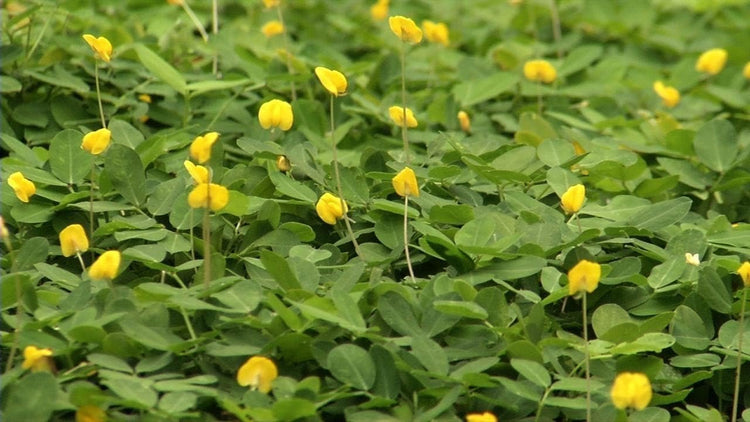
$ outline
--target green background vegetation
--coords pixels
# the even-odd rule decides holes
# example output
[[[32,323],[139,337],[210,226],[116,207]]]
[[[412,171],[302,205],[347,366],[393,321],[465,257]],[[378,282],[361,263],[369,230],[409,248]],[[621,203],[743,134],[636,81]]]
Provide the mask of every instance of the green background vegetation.
[[[106,408],[111,420],[246,420],[457,421],[470,412],[491,410],[502,420],[582,420],[586,409],[580,301],[567,297],[567,270],[582,258],[602,263],[603,281],[589,298],[594,420],[624,418],[611,404],[608,391],[617,371],[636,370],[648,374],[655,394],[649,408],[630,414],[630,421],[720,421],[731,409],[738,341],[741,286],[735,269],[750,256],[750,84],[741,74],[750,57],[750,7],[746,1],[559,0],[562,39],[555,43],[549,1],[392,1],[390,14],[446,22],[451,30],[450,48],[424,42],[407,50],[406,81],[408,102],[421,125],[409,133],[422,196],[410,200],[410,242],[417,283],[405,282],[401,202],[389,180],[403,167],[400,134],[388,118],[387,107],[400,104],[399,42],[384,22],[373,22],[366,1],[284,1],[293,75],[279,56],[283,38],[266,39],[258,28],[277,14],[254,1],[220,1],[220,31],[204,44],[181,8],[153,1],[26,1],[27,11],[12,18],[3,10],[0,142],[3,180],[17,170],[36,183],[38,192],[27,205],[18,201],[6,182],[1,185],[2,213],[11,235],[2,257],[2,355],[5,360],[13,343],[52,348],[58,373],[28,373],[17,360],[3,376],[2,410],[6,421],[70,420],[77,406],[93,404]],[[185,200],[192,185],[183,167],[191,139],[210,130],[222,133],[210,163],[216,180],[230,189],[230,204],[211,219],[213,279],[208,290],[203,285],[199,213],[193,216]],[[335,101],[336,133],[345,195],[365,259],[357,257],[340,223],[334,228],[319,220],[313,205],[322,192],[333,191],[327,96],[311,71],[317,65],[339,70],[349,77],[349,94]],[[62,258],[57,233],[70,223],[88,224],[91,159],[98,170],[94,251],[121,250],[125,263],[113,286],[90,280],[75,258]],[[114,60],[100,69],[103,103],[114,145],[95,159],[79,147],[83,134],[99,128],[92,53],[81,34],[105,35],[114,44]],[[281,372],[268,396],[236,385],[236,369],[252,355],[272,357]],[[262,131],[256,118],[259,105],[273,97],[290,101],[292,81],[298,90],[293,129],[286,133]],[[557,82],[542,87],[522,79],[523,62],[546,57],[558,70]],[[559,210],[559,195],[576,182],[587,185],[587,199],[577,224]],[[697,55],[717,46],[730,52],[726,69],[711,78],[694,71]],[[667,110],[650,87],[658,79],[682,93],[679,106]],[[473,118],[470,136],[460,131],[455,113],[463,109]],[[277,154],[287,154],[294,168],[290,178],[275,168]],[[210,1],[190,2],[205,25],[210,24]],[[740,410],[750,405],[750,377],[741,381]],[[699,267],[686,264],[684,253],[699,253]],[[750,359],[750,334],[744,334],[744,361]],[[217,54],[221,80],[210,72]],[[544,112],[538,115],[537,94],[543,95]],[[572,142],[579,143],[587,153],[577,156]],[[138,94],[150,94],[153,103],[138,101]]]

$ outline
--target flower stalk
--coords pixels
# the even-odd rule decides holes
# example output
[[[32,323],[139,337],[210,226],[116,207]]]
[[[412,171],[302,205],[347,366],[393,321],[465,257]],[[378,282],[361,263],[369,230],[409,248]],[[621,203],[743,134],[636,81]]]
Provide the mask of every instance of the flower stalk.
[[[337,149],[335,137],[334,105],[334,95],[330,95],[329,109],[330,115],[330,134],[333,154],[334,174],[338,196],[341,203],[341,208],[343,211],[343,218],[348,234],[351,239],[353,245],[358,256],[363,257],[357,241],[355,237],[348,217],[347,216],[347,206],[345,205],[337,155]]]

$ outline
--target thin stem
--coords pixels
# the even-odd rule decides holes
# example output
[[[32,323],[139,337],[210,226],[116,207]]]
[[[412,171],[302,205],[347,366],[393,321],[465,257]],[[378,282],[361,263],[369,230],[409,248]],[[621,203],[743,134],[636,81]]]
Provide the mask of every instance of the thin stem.
[[[182,315],[186,325],[188,331],[192,340],[194,341],[198,340],[189,317],[183,307],[180,307],[180,311]]]
[[[104,115],[102,102],[101,97],[100,88],[99,75],[98,66],[98,62],[95,62],[95,81],[96,89],[98,104],[100,115],[102,125],[102,129],[107,127]]]
[[[543,103],[542,104],[541,86],[541,82],[537,80],[537,97],[538,113],[541,118],[542,113],[542,109]]]
[[[402,41],[400,46],[401,66],[401,90],[403,114],[402,119],[402,138],[405,156],[405,162],[407,166],[410,164],[410,157],[408,140],[407,133],[407,125],[406,110],[407,106],[406,101],[405,74],[405,41]]]
[[[205,43],[207,43],[209,39],[208,35],[204,27],[187,2],[184,1],[181,3],[183,8],[199,32]]]
[[[197,259],[195,257],[194,230],[193,223],[194,214],[194,210],[192,207],[190,210],[190,227],[189,232],[191,247],[191,259],[193,260]]]
[[[555,41],[556,50],[558,59],[562,59],[561,36],[561,25],[556,0],[550,0],[550,6],[551,18],[553,29],[553,37]]]
[[[84,273],[86,272],[86,267],[81,254],[79,251],[76,251],[76,255],[81,265],[81,267]]]
[[[747,296],[747,288],[743,288],[743,293],[741,306],[739,324],[739,332],[737,358],[737,363],[733,399],[732,416],[730,421],[736,422],[737,420],[739,393],[742,358],[742,348],[744,329],[744,316],[746,308]]]
[[[211,272],[211,246],[210,241],[211,233],[210,224],[209,207],[204,208],[203,221],[203,238],[204,248],[203,252],[204,258],[204,279],[205,287],[208,288],[210,284]],[[210,205],[210,188],[209,190],[209,197],[207,200]]]
[[[218,0],[212,0],[212,32],[214,35],[218,34]],[[218,75],[218,54],[214,54],[213,61],[212,71],[215,76]]]
[[[586,418],[587,422],[591,422],[591,399],[590,376],[590,362],[588,338],[587,327],[587,293],[585,290],[583,293],[583,334],[584,342],[585,364],[586,386],[587,384],[586,395]]]
[[[90,187],[90,192],[89,215],[89,231],[90,229],[89,237],[93,243],[94,233],[94,189],[95,165],[95,161],[96,160],[92,159],[91,164]],[[91,250],[91,258],[93,259],[95,254]],[[85,267],[84,270],[85,273]]]
[[[333,155],[334,172],[337,191],[337,194],[340,200],[340,204],[347,232],[351,239],[356,252],[358,256],[362,257],[358,242],[356,240],[348,218],[347,217],[347,212],[340,176],[337,154],[337,148],[334,134],[335,130],[334,113],[334,96],[331,94],[329,111],[330,115],[330,123],[331,125],[330,132]]]
[[[283,16],[280,5],[276,8],[279,21],[284,29],[282,39],[285,52],[285,60],[288,71],[290,75],[295,75],[294,69],[291,63],[291,54],[289,50],[289,43],[287,30],[286,26],[284,22]],[[291,81],[291,91],[292,102],[296,101],[297,97],[296,90],[296,85],[293,79]]]
[[[404,247],[405,257],[407,264],[408,269],[411,279],[412,283],[416,283],[415,275],[414,275],[409,249],[408,226],[408,201],[409,195],[404,195],[404,214],[403,225]]]

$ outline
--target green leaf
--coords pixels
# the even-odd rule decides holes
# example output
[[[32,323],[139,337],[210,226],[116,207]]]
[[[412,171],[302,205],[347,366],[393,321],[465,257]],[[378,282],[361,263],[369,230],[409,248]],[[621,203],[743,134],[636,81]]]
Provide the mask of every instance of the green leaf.
[[[537,362],[523,359],[511,359],[510,364],[515,370],[525,378],[531,381],[535,384],[545,388],[551,386],[551,378],[549,373],[544,366]]]
[[[683,273],[686,267],[686,263],[684,257],[673,257],[663,263],[656,266],[652,269],[650,274],[648,277],[648,283],[652,288],[656,290],[675,282]]]
[[[696,350],[703,350],[707,348],[710,343],[710,340],[705,327],[701,318],[694,310],[684,305],[681,305],[676,308],[671,325],[670,330],[678,344],[686,348]]]
[[[718,312],[725,314],[730,314],[732,309],[732,299],[729,291],[726,285],[721,279],[714,268],[710,267],[701,268],[697,289],[698,294],[702,297],[711,308]]]
[[[280,193],[289,197],[313,204],[317,202],[318,197],[312,189],[302,183],[292,179],[281,172],[271,171],[269,177]]]
[[[690,210],[693,201],[686,197],[681,197],[653,204],[631,216],[628,220],[629,223],[637,228],[655,231],[661,230],[670,225],[679,222]]]
[[[736,132],[731,122],[724,120],[711,120],[705,124],[697,131],[693,140],[693,144],[698,160],[712,170],[723,173],[731,168],[737,154]]]
[[[286,291],[302,288],[301,284],[285,259],[281,256],[269,250],[262,250],[260,254],[260,259],[264,267],[271,275],[282,289]]]
[[[50,141],[49,152],[50,156],[49,160],[50,168],[53,174],[61,180],[70,185],[78,184],[82,183],[85,177],[91,173],[92,167],[93,156],[81,148],[82,134],[75,130],[64,130],[57,133],[54,138]]]
[[[15,258],[16,260],[14,268],[18,271],[24,271],[33,268],[36,264],[44,262],[47,258],[49,253],[49,243],[47,239],[42,237],[32,237],[25,241],[17,253]]]
[[[163,395],[159,401],[158,408],[169,414],[177,414],[189,410],[194,407],[198,399],[198,395],[192,392],[180,391],[175,392],[169,392]]]
[[[351,344],[342,344],[332,349],[328,354],[327,361],[327,367],[335,378],[342,382],[360,390],[369,390],[374,384],[376,376],[376,368],[374,363],[367,351],[358,346]]]
[[[450,315],[454,315],[468,318],[484,320],[488,318],[488,313],[483,307],[473,302],[445,300],[437,300],[433,302],[434,308],[440,312]]]
[[[140,61],[147,69],[159,79],[170,86],[178,92],[184,95],[188,93],[187,83],[180,72],[147,47],[141,44],[135,44],[134,47]]]
[[[303,418],[312,417],[316,415],[316,404],[310,401],[300,398],[293,397],[291,398],[281,398],[274,402],[272,408],[275,419],[281,421],[291,421]]]
[[[115,190],[119,193],[129,202],[139,208],[144,203],[146,194],[145,189],[146,182],[145,177],[144,168],[139,156],[135,151],[123,145],[116,144],[112,144],[105,154],[105,160],[104,169],[108,176]]]
[[[262,299],[262,288],[258,283],[250,280],[242,280],[228,288],[211,296],[215,298],[235,312],[248,314],[256,308]]]
[[[419,323],[409,302],[399,294],[394,292],[387,292],[382,295],[378,301],[378,311],[383,319],[389,326],[400,334],[415,337],[422,334]]]
[[[53,412],[56,408],[59,389],[57,379],[49,372],[35,372],[27,375],[11,388],[5,386],[7,397],[4,408],[3,419],[9,421],[44,422],[49,420]]]
[[[560,139],[547,139],[540,144],[537,148],[537,155],[540,161],[550,167],[558,167],[575,157],[575,150],[573,146],[570,142]]]
[[[439,375],[445,375],[448,373],[449,367],[448,359],[444,350],[439,344],[423,335],[420,335],[412,338],[411,344],[412,352],[420,363],[430,372]]]
[[[519,80],[518,75],[510,72],[498,72],[493,75],[481,79],[471,80],[460,83],[453,88],[453,93],[456,99],[463,107],[468,107],[486,101],[512,89]]]
[[[107,126],[111,131],[112,142],[121,144],[135,150],[137,146],[141,144],[145,139],[141,132],[130,124],[122,120],[112,118]]]

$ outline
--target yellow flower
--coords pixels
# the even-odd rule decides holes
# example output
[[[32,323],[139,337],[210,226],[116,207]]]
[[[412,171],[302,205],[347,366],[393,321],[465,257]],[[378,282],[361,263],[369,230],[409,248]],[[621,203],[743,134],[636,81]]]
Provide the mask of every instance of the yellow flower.
[[[389,24],[390,28],[395,35],[399,37],[402,41],[414,44],[421,42],[422,38],[422,30],[416,25],[412,19],[401,16],[393,16],[389,18]]]
[[[288,158],[284,155],[279,155],[277,158],[276,163],[277,169],[282,172],[287,172],[292,169],[291,168],[291,164]]]
[[[344,201],[330,193],[324,193],[316,204],[316,212],[321,219],[328,224],[334,225],[338,219],[344,218],[344,216],[348,211],[348,207],[345,201]]]
[[[708,73],[710,75],[715,75],[721,72],[725,65],[728,57],[727,51],[721,48],[715,48],[706,51],[701,54],[696,62],[695,69],[700,72]]]
[[[138,98],[141,101],[150,104],[152,103],[152,99],[150,95],[145,93],[139,95]]]
[[[224,208],[227,204],[229,200],[229,193],[226,187],[216,184],[200,183],[190,193],[188,196],[188,202],[191,208],[209,208],[213,211],[218,211]]]
[[[745,261],[739,268],[737,271],[737,275],[738,273],[742,279],[743,283],[745,287],[750,287],[750,261]]]
[[[335,96],[344,95],[346,92],[348,85],[346,77],[341,72],[323,67],[316,67],[314,71],[320,82],[328,92]]]
[[[458,112],[457,117],[459,121],[461,129],[465,132],[467,133],[471,132],[471,123],[469,115],[464,111],[462,110]]]
[[[246,361],[240,368],[237,373],[237,381],[240,386],[249,386],[253,389],[256,389],[263,393],[268,393],[271,389],[271,385],[278,375],[278,371],[274,362],[270,359],[260,356],[253,356]]]
[[[196,137],[190,147],[190,156],[200,164],[202,164],[210,160],[211,156],[211,150],[212,146],[218,139],[220,133],[214,132],[210,132],[204,135]]]
[[[210,178],[209,170],[205,167],[201,165],[196,165],[188,160],[184,160],[184,166],[190,175],[193,180],[194,184],[199,184],[208,183]]]
[[[14,172],[9,176],[7,180],[10,187],[14,190],[15,194],[19,200],[25,203],[28,203],[31,196],[32,196],[36,193],[36,189],[35,184],[31,181],[25,178],[21,172]]]
[[[466,422],[497,422],[497,417],[490,412],[486,412],[479,414],[480,413],[466,414]]]
[[[83,405],[76,410],[75,419],[76,422],[105,422],[107,418],[106,414],[103,409],[93,405]]]
[[[107,149],[111,141],[111,132],[108,128],[104,128],[85,134],[82,140],[81,148],[94,155],[99,155]]]
[[[293,113],[291,105],[287,102],[277,99],[273,99],[261,105],[258,115],[259,122],[264,129],[267,129],[277,127],[284,131],[288,130],[292,127],[293,121]]]
[[[372,18],[377,21],[381,21],[387,17],[389,10],[389,6],[390,0],[378,0],[375,4],[371,6],[370,11]]]
[[[699,256],[696,252],[695,254],[685,253],[685,259],[687,264],[695,266],[700,266],[700,261]]]
[[[653,85],[653,89],[662,100],[664,105],[671,108],[675,106],[679,103],[680,99],[680,95],[679,91],[675,88],[671,86],[664,85],[661,81],[656,81]]]
[[[103,279],[112,280],[117,276],[121,261],[121,255],[119,251],[114,250],[104,252],[89,268],[89,274],[90,278],[97,280]]]
[[[389,114],[391,118],[396,125],[400,127],[404,126],[404,114],[406,118],[405,122],[406,122],[405,126],[408,128],[418,127],[418,123],[411,109],[406,108],[404,113],[404,108],[397,106],[391,106],[389,109]]]
[[[79,224],[71,224],[62,230],[59,234],[60,243],[63,256],[69,257],[88,250],[89,248],[89,241],[83,227]]]
[[[585,199],[585,186],[581,184],[576,185],[572,186],[561,196],[561,205],[563,209],[566,214],[570,214],[578,212],[581,208]]]
[[[108,39],[102,36],[98,37],[98,38],[90,34],[84,34],[83,38],[89,45],[98,57],[106,62],[110,62],[113,49],[112,45]]]
[[[270,8],[279,6],[281,1],[279,0],[263,0],[263,2],[266,8]]]
[[[446,24],[441,22],[437,23],[429,20],[425,20],[422,24],[423,29],[425,38],[429,41],[434,43],[438,43],[442,44],[447,47],[450,43],[449,38],[449,30]]]
[[[166,0],[168,4],[173,5],[183,6],[184,0]]]
[[[54,354],[50,348],[44,348],[40,349],[32,345],[26,347],[24,350],[24,361],[22,364],[22,369],[31,369],[32,372],[49,371],[53,368],[53,362],[50,357]]]
[[[547,60],[533,60],[525,62],[523,69],[524,75],[528,80],[539,82],[550,83],[555,82],[557,74],[555,69]]]
[[[743,68],[743,75],[746,79],[750,79],[750,62],[747,62]]]
[[[420,193],[418,185],[414,171],[410,167],[406,167],[392,178],[392,184],[397,194],[403,197],[406,196],[410,196],[419,197]]]
[[[641,410],[647,407],[652,397],[652,389],[651,384],[646,374],[640,373],[622,372],[617,375],[611,390],[611,398],[616,408],[620,409],[633,408],[637,410]]]
[[[7,239],[10,235],[6,225],[5,224],[4,219],[0,214],[0,239],[4,239],[3,240]]]
[[[263,25],[260,31],[268,38],[284,33],[284,25],[280,21],[276,20],[272,20]]]
[[[601,275],[601,266],[597,263],[585,260],[581,260],[568,272],[569,286],[569,295],[574,295],[585,290],[586,292],[591,293],[597,288]]]

